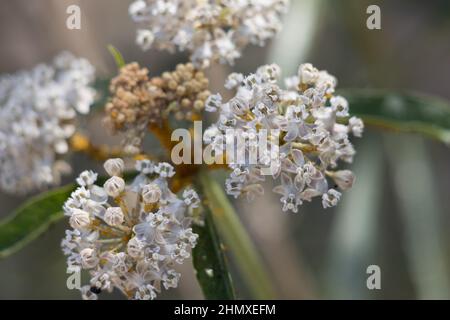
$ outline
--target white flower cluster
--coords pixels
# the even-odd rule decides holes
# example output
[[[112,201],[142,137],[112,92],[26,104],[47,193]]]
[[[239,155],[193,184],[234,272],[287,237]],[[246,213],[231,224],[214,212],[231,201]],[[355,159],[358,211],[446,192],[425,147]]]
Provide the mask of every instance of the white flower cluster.
[[[86,114],[94,100],[95,92],[89,85],[94,81],[95,69],[87,60],[75,57],[69,53],[65,52],[57,56],[51,64],[40,64],[28,71],[22,71],[15,74],[0,76],[0,188],[5,191],[13,193],[24,193],[33,189],[39,188],[58,183],[62,173],[70,172],[70,166],[60,159],[60,155],[67,153],[68,149],[67,139],[72,136],[75,130],[74,120],[77,113]]]
[[[349,116],[349,107],[345,98],[333,95],[337,80],[325,71],[319,71],[310,64],[304,64],[299,67],[297,76],[285,79],[287,89],[282,89],[276,84],[281,72],[277,65],[268,65],[260,67],[256,73],[245,77],[241,74],[230,74],[225,86],[229,89],[237,88],[237,94],[224,104],[220,95],[212,95],[206,103],[206,110],[212,111],[219,110],[220,114],[219,121],[205,131],[204,140],[215,152],[216,156],[229,151],[227,145],[236,138],[237,129],[241,129],[240,137],[246,138],[244,147],[233,151],[239,153],[246,152],[250,154],[254,151],[259,133],[265,131],[267,136],[265,152],[258,152],[256,162],[248,161],[229,163],[229,167],[233,170],[226,182],[227,193],[236,197],[245,194],[250,199],[264,192],[260,183],[265,177],[261,170],[272,164],[270,174],[274,179],[279,179],[282,183],[274,188],[275,192],[281,194],[282,210],[296,212],[303,201],[311,201],[313,197],[321,196],[324,209],[336,205],[341,195],[336,189],[345,190],[353,186],[354,174],[348,170],[335,170],[340,160],[348,163],[352,162],[355,151],[349,140],[349,133],[361,138],[364,123],[358,118]],[[328,180],[334,181],[330,188]],[[234,144],[236,149],[240,144]],[[278,135],[272,134],[278,131]]]
[[[181,51],[188,50],[191,54],[191,60],[198,67],[204,68],[209,66],[211,62],[227,63],[232,64],[236,58],[240,57],[242,49],[249,43],[263,46],[266,41],[274,36],[281,28],[280,15],[288,9],[288,0],[224,0],[210,1],[188,0],[136,0],[129,6],[129,12],[132,18],[140,27],[137,33],[137,42],[145,51],[153,46],[160,50],[168,50],[172,52],[177,48]]]
[[[176,264],[180,264],[190,256],[190,251],[196,244],[198,235],[192,232],[191,226],[193,209],[198,207],[200,201],[196,192],[192,189],[184,190],[183,199],[178,198],[168,187],[168,179],[175,174],[173,167],[167,163],[155,164],[148,160],[136,161],[136,169],[140,172],[128,186],[122,177],[124,162],[120,159],[110,159],[103,164],[107,172],[111,177],[101,186],[96,185],[97,174],[91,171],[83,171],[77,180],[80,187],[74,192],[64,205],[64,212],[70,219],[70,224],[73,230],[67,230],[65,238],[62,242],[63,251],[68,257],[68,268],[71,272],[83,270],[88,270],[90,274],[90,284],[81,288],[83,299],[96,299],[99,292],[104,291],[111,292],[115,287],[131,299],[154,299],[161,290],[161,285],[166,289],[176,287],[181,275],[173,269]]]

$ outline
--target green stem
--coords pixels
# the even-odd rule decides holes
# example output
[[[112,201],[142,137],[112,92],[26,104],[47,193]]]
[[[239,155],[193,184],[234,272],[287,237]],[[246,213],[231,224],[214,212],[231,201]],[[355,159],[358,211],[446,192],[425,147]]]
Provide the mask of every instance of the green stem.
[[[204,193],[206,197],[207,203],[213,215],[213,220],[221,235],[224,239],[225,243],[232,253],[235,259],[237,265],[255,299],[274,299],[275,295],[274,290],[263,263],[256,249],[249,236],[244,228],[228,198],[223,191],[222,187],[210,176],[208,172],[201,172],[199,176],[199,180],[202,185]]]

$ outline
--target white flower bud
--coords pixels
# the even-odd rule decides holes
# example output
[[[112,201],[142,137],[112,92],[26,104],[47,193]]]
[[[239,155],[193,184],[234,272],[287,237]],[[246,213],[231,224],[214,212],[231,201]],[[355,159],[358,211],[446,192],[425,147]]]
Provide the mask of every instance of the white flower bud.
[[[349,108],[348,101],[344,98],[340,96],[335,96],[337,97],[332,97],[330,100],[332,110],[335,112],[338,117],[347,117],[349,114]]]
[[[111,207],[106,210],[104,217],[104,220],[108,225],[115,226],[121,225],[124,221],[124,215],[121,208],[119,207]]]
[[[299,66],[298,73],[298,75],[300,83],[305,84],[309,84],[307,85],[314,84],[317,80],[319,75],[319,71],[311,64],[310,63],[306,63]]]
[[[280,77],[281,73],[281,69],[278,65],[274,64],[269,64],[271,65],[265,65],[258,68],[256,72],[260,76],[264,79],[264,81],[272,82],[276,82],[276,80]]]
[[[66,141],[67,140],[60,140],[56,141],[54,145],[55,151],[58,154],[63,154],[67,153],[68,149],[69,149],[68,144]]]
[[[225,84],[225,88],[229,89],[229,90],[233,89],[237,87],[243,82],[244,78],[243,74],[237,73],[231,73],[227,78]]]
[[[143,199],[145,203],[155,203],[159,201],[161,197],[162,193],[161,190],[158,185],[157,185],[153,183],[151,184],[145,185],[142,190],[142,193]]]
[[[108,195],[112,197],[117,197],[124,191],[125,187],[125,182],[122,178],[115,176],[113,176],[105,182],[104,187],[105,190]]]
[[[99,260],[96,255],[95,250],[90,248],[86,248],[82,250],[81,250],[80,254],[82,266],[87,269],[89,269],[93,268],[98,264]]]
[[[123,173],[124,167],[124,162],[122,159],[118,158],[113,158],[115,159],[109,159],[104,163],[104,167],[109,176],[119,176]]]
[[[363,121],[359,118],[355,117],[351,117],[349,120],[349,125],[348,123],[349,129],[353,134],[356,137],[361,137],[364,129],[364,125]]]
[[[97,174],[90,170],[86,170],[82,172],[76,180],[79,185],[82,186],[90,186],[94,184],[97,179]]]
[[[335,172],[331,174],[331,176],[340,189],[345,190],[350,189],[352,186],[355,179],[355,177],[351,170],[341,170]]]
[[[138,0],[129,5],[129,12],[130,16],[135,17],[141,16],[143,13],[146,7],[146,5],[145,1],[141,0]]]
[[[89,213],[85,211],[80,209],[76,208],[72,209],[72,215],[71,215],[69,223],[70,223],[71,227],[78,230],[87,228],[90,224],[91,222]]]
[[[137,36],[136,41],[139,46],[145,51],[151,48],[152,45],[155,38],[154,34],[149,30],[142,29],[137,31]]]

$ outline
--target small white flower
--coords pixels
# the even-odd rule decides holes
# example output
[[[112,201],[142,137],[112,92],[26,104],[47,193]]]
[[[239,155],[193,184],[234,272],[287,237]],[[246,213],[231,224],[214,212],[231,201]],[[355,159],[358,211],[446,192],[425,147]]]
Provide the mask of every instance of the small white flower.
[[[341,197],[341,193],[333,189],[329,189],[328,192],[323,194],[322,197],[322,204],[324,208],[328,208],[331,207],[336,206]]]
[[[239,73],[231,73],[227,78],[226,82],[225,83],[225,88],[229,90],[233,89],[239,86],[243,82],[244,78],[243,74]]]
[[[205,103],[205,110],[208,112],[215,112],[221,106],[222,98],[220,94],[213,94],[208,97]]]
[[[145,51],[150,49],[154,41],[155,37],[153,33],[149,30],[138,30],[137,35],[136,41],[139,46]]]
[[[154,286],[147,284],[149,285],[144,285],[139,287],[135,294],[134,299],[139,300],[152,300],[156,298],[157,294],[156,295],[156,290]]]
[[[142,196],[145,203],[149,203],[149,204],[158,202],[161,198],[162,194],[161,190],[157,184],[153,183],[151,184],[145,185],[142,190]]]
[[[118,197],[124,190],[125,186],[125,182],[122,178],[115,176],[113,176],[105,182],[104,187],[105,190],[108,195],[112,197]]]
[[[335,96],[330,99],[331,106],[333,111],[335,112],[338,117],[347,117],[349,114],[349,108],[348,103],[346,99],[340,96]]]
[[[146,7],[146,4],[144,0],[135,0],[129,7],[129,14],[134,17],[141,16],[144,14],[144,11]]]
[[[151,174],[154,172],[155,168],[155,166],[153,162],[149,160],[145,159],[144,160],[140,160],[136,161],[136,165],[135,166],[136,170],[144,174]]]
[[[90,170],[85,170],[87,171],[83,171],[76,180],[77,183],[81,186],[89,186],[93,184],[94,184],[97,179],[97,174]]]
[[[112,226],[117,226],[121,225],[124,221],[124,215],[121,208],[119,207],[111,207],[106,209],[106,211],[104,215],[104,221],[108,224]]]
[[[80,290],[83,300],[97,300],[98,298],[97,294],[93,293],[91,290],[91,286],[87,285],[80,288]]]
[[[175,173],[173,166],[168,163],[164,162],[160,163],[155,167],[155,172],[159,174],[160,176],[164,178],[168,178],[172,177]]]
[[[349,127],[354,136],[359,137],[361,137],[364,129],[364,125],[362,120],[359,118],[355,117],[351,117],[349,120]]]
[[[87,269],[90,269],[95,267],[98,263],[98,259],[95,253],[95,250],[90,248],[86,248],[80,251],[81,262],[83,267]]]
[[[162,277],[164,287],[167,289],[171,288],[175,288],[178,286],[178,282],[181,276],[182,275],[174,270],[168,270],[170,271],[165,274],[164,273],[163,279]]]
[[[127,244],[127,252],[132,258],[137,259],[143,256],[143,250],[145,246],[145,242],[138,239],[139,238],[134,237],[130,239]]]
[[[268,82],[275,83],[280,76],[281,74],[281,69],[278,65],[274,64],[269,64],[271,65],[264,65],[260,67],[257,69],[257,73],[262,79],[262,81]]]
[[[284,212],[291,211],[295,213],[298,211],[298,206],[302,205],[302,201],[300,195],[300,191],[293,182],[290,176],[282,172],[281,176],[281,180],[282,184],[274,188],[274,192],[281,194],[282,196],[280,200],[283,204],[282,209]]]
[[[185,191],[184,189],[183,195],[184,201],[187,206],[191,206],[192,208],[196,208],[198,207],[200,203],[200,199],[196,191],[192,189],[186,189]]]
[[[300,84],[313,85],[317,80],[319,76],[319,70],[315,68],[312,64],[308,63],[299,66],[298,73],[298,80]]]
[[[123,160],[119,158],[114,158],[116,159],[111,159],[107,160],[104,164],[105,171],[111,176],[121,176],[123,172],[124,168],[124,162]]]

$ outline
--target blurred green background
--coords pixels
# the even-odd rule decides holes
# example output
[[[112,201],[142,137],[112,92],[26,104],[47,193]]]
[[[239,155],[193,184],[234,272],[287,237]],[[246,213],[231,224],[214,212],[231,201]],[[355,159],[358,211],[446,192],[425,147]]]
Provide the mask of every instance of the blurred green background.
[[[288,299],[318,298],[323,299],[450,299],[450,237],[447,231],[450,226],[450,151],[444,144],[417,136],[383,131],[368,127],[362,140],[355,140],[357,154],[353,166],[357,179],[353,189],[346,193],[338,207],[324,211],[318,201],[302,206],[298,214],[286,214],[281,212],[278,198],[270,192],[271,184],[266,185],[266,196],[251,204],[243,200],[234,202],[270,271],[279,298]],[[208,70],[213,92],[223,92],[223,81],[230,71],[252,72],[261,64],[275,62],[281,65],[285,76],[295,74],[299,63],[308,62],[335,75],[339,81],[339,88],[383,88],[418,91],[450,99],[450,2],[445,0],[424,1],[412,0],[368,1],[362,0],[292,0],[292,8],[286,16],[283,32],[264,48],[248,47],[234,67],[214,66]],[[61,50],[69,50],[90,60],[97,68],[99,76],[113,76],[117,67],[106,48],[109,43],[115,45],[128,61],[136,61],[148,67],[153,75],[173,68],[177,63],[187,61],[187,55],[153,51],[143,52],[134,44],[135,27],[127,13],[130,1],[116,0],[35,0],[0,1],[0,72],[5,73],[31,67],[39,62],[47,61]],[[79,299],[79,292],[66,289],[65,260],[59,247],[66,223],[59,223],[25,249],[0,262],[0,299]],[[190,263],[184,263],[181,287],[162,294],[161,298],[203,298]],[[108,136],[99,125],[101,114],[83,123],[97,142],[118,143],[119,138]],[[69,4],[79,4],[82,11],[82,29],[72,31],[65,28],[66,9]],[[372,3],[381,7],[382,30],[367,30],[366,25],[366,9]],[[366,286],[366,267],[374,264],[381,267],[381,290],[368,290]],[[26,199],[0,193],[0,218],[4,217]],[[75,174],[86,168],[98,169],[98,164],[92,164],[84,156],[75,155],[73,164]],[[237,273],[233,273],[239,297],[250,297]],[[101,298],[122,298],[113,294]]]

